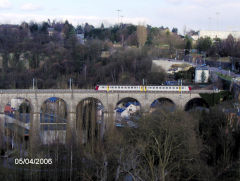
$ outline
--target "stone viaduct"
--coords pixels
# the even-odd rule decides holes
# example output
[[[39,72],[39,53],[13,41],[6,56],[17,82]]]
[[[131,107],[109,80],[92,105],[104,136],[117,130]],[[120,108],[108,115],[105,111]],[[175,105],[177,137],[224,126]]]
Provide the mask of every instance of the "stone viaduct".
[[[3,115],[5,105],[10,102],[12,98],[23,98],[29,101],[31,106],[31,112],[33,116],[31,121],[33,132],[38,132],[40,125],[40,117],[41,107],[48,98],[52,97],[56,97],[61,99],[65,102],[67,109],[67,127],[74,131],[76,123],[76,113],[77,105],[83,100],[90,98],[94,98],[98,100],[103,104],[104,108],[104,115],[113,116],[114,110],[118,102],[125,98],[134,98],[140,103],[141,107],[141,111],[146,113],[149,112],[151,104],[156,100],[160,98],[166,98],[170,100],[180,109],[184,109],[187,104],[192,100],[196,98],[201,98],[199,93],[211,93],[214,91],[206,90],[193,90],[189,93],[171,92],[105,92],[92,90],[74,89],[45,89],[26,89],[22,90],[0,90],[0,111]],[[111,121],[106,124],[113,124],[113,121]]]

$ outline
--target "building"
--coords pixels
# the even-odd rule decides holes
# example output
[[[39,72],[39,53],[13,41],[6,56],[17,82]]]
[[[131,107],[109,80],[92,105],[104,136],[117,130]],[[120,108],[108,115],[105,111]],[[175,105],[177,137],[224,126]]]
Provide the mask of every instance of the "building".
[[[128,102],[126,105],[126,110],[130,116],[131,115],[132,115],[138,111],[140,111],[140,104],[137,102]]]
[[[235,39],[239,39],[240,37],[240,32],[238,31],[212,31],[202,30],[200,31],[199,31],[197,35],[193,35],[191,36],[193,40],[196,40],[200,38],[210,37],[212,39],[218,38],[223,39],[227,39],[227,37],[231,34]]]
[[[109,58],[111,54],[110,53],[109,51],[102,51],[101,56],[101,58]]]
[[[205,66],[203,67],[197,67],[195,70],[195,83],[207,83],[209,78],[209,68]]]
[[[54,28],[48,28],[48,34],[49,36],[53,36],[54,34]]]
[[[123,107],[119,107],[115,109],[116,113],[116,119],[128,118],[132,115],[133,115],[138,111],[140,111],[140,104],[137,102],[129,102]]]
[[[20,105],[21,107],[21,104],[25,102],[25,99],[21,98],[15,98],[11,99],[11,104],[10,104],[12,109],[15,110],[17,110],[18,112]]]

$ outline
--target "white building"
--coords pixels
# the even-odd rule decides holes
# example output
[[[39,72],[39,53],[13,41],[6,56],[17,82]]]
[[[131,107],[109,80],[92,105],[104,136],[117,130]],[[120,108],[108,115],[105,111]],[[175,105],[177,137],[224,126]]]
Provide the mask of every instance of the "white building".
[[[208,67],[197,67],[195,70],[195,83],[207,83],[209,78],[209,71]]]
[[[12,100],[11,98],[11,102],[10,105],[11,103],[11,108],[15,110],[19,110],[20,105],[24,102],[25,102],[25,99],[21,98],[13,98]]]
[[[128,118],[132,115],[138,111],[140,111],[140,105],[136,104],[135,106],[134,103],[130,103],[132,102],[128,103],[126,107],[124,108],[118,108],[115,110],[116,118],[117,120],[121,120],[123,118]]]
[[[203,30],[199,31],[198,35],[194,35],[192,36],[193,40],[196,40],[202,37],[202,38],[209,37],[212,39],[218,38],[223,39],[227,39],[227,37],[231,34],[235,39],[239,39],[240,37],[240,32],[238,31],[212,31]]]

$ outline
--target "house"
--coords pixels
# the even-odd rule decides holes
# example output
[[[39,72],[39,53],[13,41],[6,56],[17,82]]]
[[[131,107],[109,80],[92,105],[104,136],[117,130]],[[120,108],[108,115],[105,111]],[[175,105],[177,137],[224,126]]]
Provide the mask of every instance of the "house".
[[[119,107],[115,109],[116,115],[116,119],[128,118],[132,115],[136,113],[138,111],[140,111],[140,104],[137,102],[128,102],[125,106],[120,108],[121,107]]]
[[[12,114],[14,110],[12,109],[10,104],[7,104],[4,109],[4,113],[7,114]]]
[[[20,106],[21,106],[21,104],[25,102],[25,99],[23,98],[13,98],[15,99],[11,99],[11,108],[14,110],[18,111]]]
[[[128,102],[126,105],[126,111],[127,111],[129,115],[131,115],[137,112],[138,111],[140,111],[140,104],[137,102]]]
[[[108,51],[102,51],[101,54],[101,58],[109,58],[110,56],[110,52]]]
[[[125,110],[125,108],[122,108],[118,107],[114,110],[115,114],[116,120],[120,120],[124,117],[121,116],[123,116],[127,113],[126,112],[123,114],[122,114]]]
[[[205,30],[201,30],[200,32],[199,30],[198,37],[199,38],[204,37],[202,38],[209,37],[212,39],[218,38],[223,39],[227,39],[230,34],[236,39],[240,38],[240,32],[238,31],[213,31]]]
[[[48,30],[48,34],[50,37],[54,35],[54,28],[48,28],[47,32]]]
[[[203,67],[197,67],[195,70],[195,83],[207,83],[209,78],[209,68],[205,66]]]

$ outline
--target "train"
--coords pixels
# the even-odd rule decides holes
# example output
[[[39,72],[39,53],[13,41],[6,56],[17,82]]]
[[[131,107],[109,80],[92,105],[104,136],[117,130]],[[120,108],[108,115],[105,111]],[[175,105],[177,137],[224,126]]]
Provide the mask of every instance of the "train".
[[[109,92],[118,91],[125,91],[142,92],[153,92],[157,91],[166,92],[177,92],[175,91],[184,92],[189,92],[191,91],[191,87],[189,86],[154,86],[148,85],[150,86],[138,85],[96,85],[95,90],[98,91],[105,91]]]

